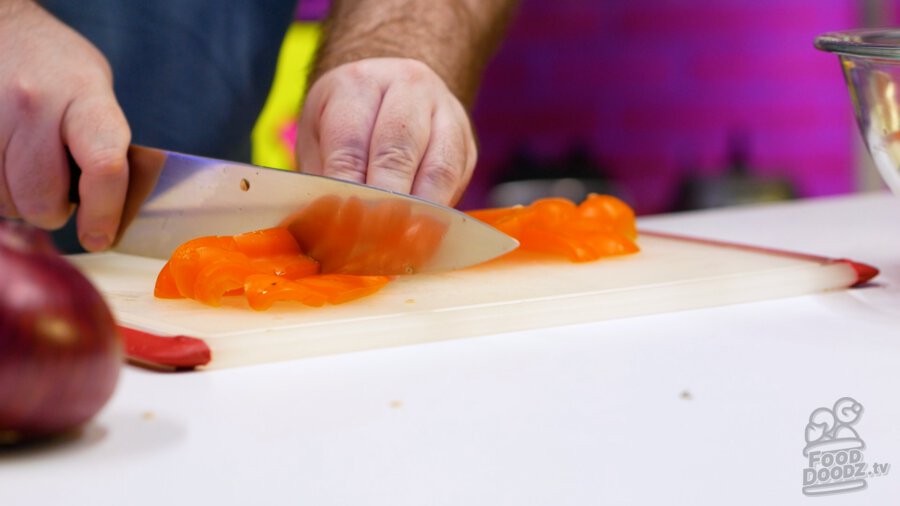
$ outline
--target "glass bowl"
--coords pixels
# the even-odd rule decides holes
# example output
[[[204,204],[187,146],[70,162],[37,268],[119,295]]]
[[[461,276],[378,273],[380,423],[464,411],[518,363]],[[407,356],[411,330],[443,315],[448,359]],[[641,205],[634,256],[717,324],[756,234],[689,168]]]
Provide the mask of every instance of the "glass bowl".
[[[898,96],[900,85],[900,29],[862,29],[822,34],[815,39],[815,45],[818,49],[836,54],[839,59],[850,94],[858,125],[875,165],[889,188],[896,194],[900,195],[900,101]]]

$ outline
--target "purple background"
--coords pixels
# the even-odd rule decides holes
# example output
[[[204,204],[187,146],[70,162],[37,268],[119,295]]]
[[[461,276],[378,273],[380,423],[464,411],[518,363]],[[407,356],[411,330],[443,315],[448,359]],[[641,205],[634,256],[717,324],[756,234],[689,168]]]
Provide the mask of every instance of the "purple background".
[[[327,12],[329,4],[329,0],[300,0],[298,6],[296,16],[297,19],[306,21],[313,20],[321,20]]]

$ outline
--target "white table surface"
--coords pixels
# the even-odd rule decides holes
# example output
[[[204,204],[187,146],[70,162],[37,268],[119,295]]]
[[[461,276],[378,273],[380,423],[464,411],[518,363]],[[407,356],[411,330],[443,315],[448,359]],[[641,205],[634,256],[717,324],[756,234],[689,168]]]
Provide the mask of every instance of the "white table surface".
[[[641,227],[852,259],[876,265],[883,272],[870,287],[834,293],[365,352],[234,369],[166,375],[127,366],[112,400],[77,441],[0,454],[0,505],[282,504],[352,505],[849,504],[896,504],[900,494],[900,468],[869,480],[866,490],[815,499],[802,495],[804,431],[811,411],[849,395],[866,408],[855,428],[865,443],[866,463],[900,463],[900,199],[881,193],[644,218]]]

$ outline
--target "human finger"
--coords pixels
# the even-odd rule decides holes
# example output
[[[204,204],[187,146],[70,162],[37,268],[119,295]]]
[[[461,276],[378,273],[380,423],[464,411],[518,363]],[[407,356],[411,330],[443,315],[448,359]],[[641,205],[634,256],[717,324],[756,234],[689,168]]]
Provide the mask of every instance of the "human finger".
[[[47,229],[56,229],[64,225],[70,214],[71,207],[68,201],[68,185],[69,177],[65,160],[64,148],[59,135],[58,105],[53,102],[52,97],[44,96],[33,90],[22,90],[18,99],[14,101],[16,123],[7,134],[3,158],[3,171],[8,199],[9,214],[17,216],[36,226]]]
[[[79,240],[88,251],[104,250],[111,245],[117,234],[128,186],[128,172],[127,153],[131,135],[127,121],[111,90],[101,86],[95,92],[76,99],[67,108],[62,121],[62,132],[63,138],[81,172],[78,190],[80,201],[77,213],[77,224]]]
[[[334,88],[329,89],[320,111],[313,111],[314,116],[307,127],[318,142],[320,162],[310,167],[304,167],[304,171],[315,173],[319,169],[321,175],[355,182],[364,183],[366,179],[371,134],[382,99],[382,93],[376,82],[352,75],[333,78],[322,85],[327,86],[334,82],[342,79],[346,82],[334,83]]]
[[[384,96],[372,131],[369,151],[366,184],[389,190],[406,193],[410,192],[421,162],[425,154],[431,134],[432,120],[434,108],[427,89],[414,86],[405,86],[401,85],[389,87]]]
[[[412,194],[446,205],[453,205],[461,198],[463,191],[471,178],[477,157],[477,152],[469,120],[462,108],[456,108],[452,103],[439,106],[434,114],[431,134],[427,150],[420,165],[412,187]]]

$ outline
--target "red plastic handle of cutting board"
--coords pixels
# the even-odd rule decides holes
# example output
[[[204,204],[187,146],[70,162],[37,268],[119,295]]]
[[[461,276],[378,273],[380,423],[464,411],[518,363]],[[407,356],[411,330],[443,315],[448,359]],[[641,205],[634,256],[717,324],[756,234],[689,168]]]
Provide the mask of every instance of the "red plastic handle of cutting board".
[[[201,339],[182,335],[167,337],[119,325],[118,330],[123,340],[127,359],[139,364],[176,370],[191,369],[208,364],[212,358],[211,350],[205,341]]]

